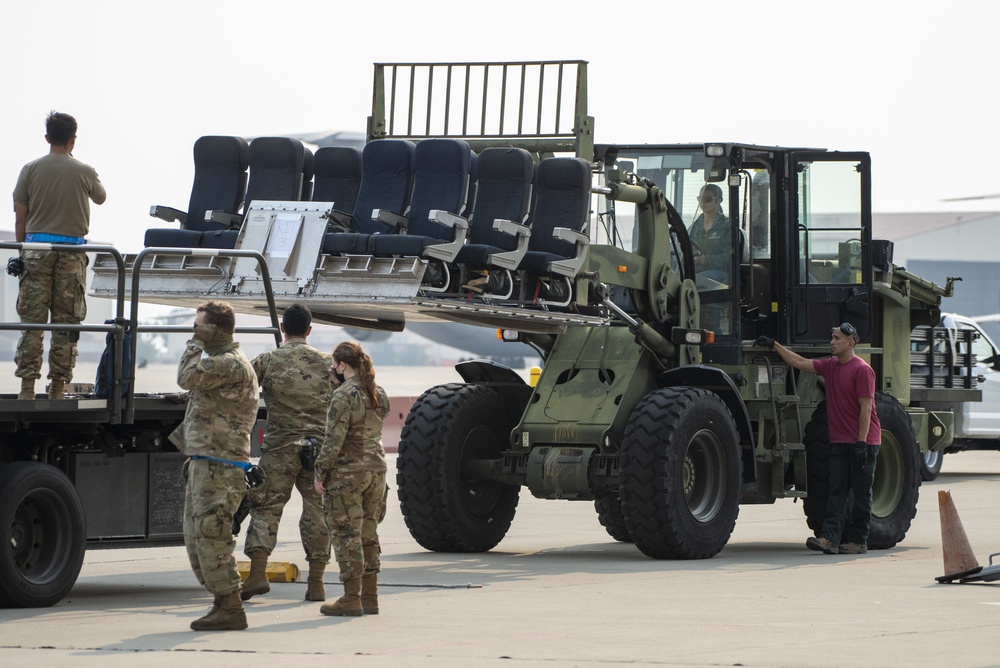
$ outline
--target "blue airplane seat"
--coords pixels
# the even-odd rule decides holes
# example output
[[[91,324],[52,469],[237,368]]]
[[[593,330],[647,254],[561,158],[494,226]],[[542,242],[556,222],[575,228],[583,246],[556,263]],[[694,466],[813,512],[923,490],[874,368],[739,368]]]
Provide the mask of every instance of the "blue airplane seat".
[[[314,181],[312,201],[323,202],[333,202],[335,210],[349,214],[354,211],[362,176],[362,151],[351,147],[321,147],[316,152],[314,158]]]
[[[369,142],[364,148],[362,154],[362,179],[352,215],[342,221],[342,225],[349,226],[350,232],[328,232],[324,237],[323,254],[367,254],[370,236],[374,234],[394,232],[407,209],[412,189],[415,147],[413,143],[405,140],[384,139]],[[375,211],[381,212],[382,220],[372,218]]]
[[[531,206],[534,165],[531,154],[524,149],[514,148],[492,147],[483,150],[478,157],[478,178],[476,200],[471,213],[468,243],[460,250],[454,261],[466,264],[473,268],[484,269],[491,266],[490,255],[515,251],[518,245],[518,235],[494,229],[494,220],[506,220],[526,227]]]
[[[590,163],[583,159],[566,157],[542,159],[537,168],[537,186],[531,220],[531,236],[527,251],[518,268],[536,275],[550,275],[575,276],[583,259],[579,248],[588,244],[583,234],[589,215],[592,177]],[[569,232],[556,234],[557,228],[565,228]]]
[[[249,162],[249,150],[247,142],[241,137],[227,136],[203,136],[195,142],[193,150],[195,169],[193,184],[187,210],[183,212],[170,207],[152,206],[149,215],[168,222],[180,221],[181,229],[163,228],[152,228],[147,230],[144,241],[145,247],[176,247],[191,248],[200,246],[202,231],[220,231],[220,225],[205,219],[206,210],[237,210],[242,202],[247,184],[247,170]]]
[[[432,211],[440,211],[459,217],[464,213],[468,197],[470,177],[473,162],[471,149],[466,141],[452,139],[426,139],[418,143],[415,150],[414,179],[406,234],[382,234],[371,237],[370,252],[380,256],[396,255],[409,256],[421,256],[426,247],[456,240],[456,231],[451,227],[432,221]]]

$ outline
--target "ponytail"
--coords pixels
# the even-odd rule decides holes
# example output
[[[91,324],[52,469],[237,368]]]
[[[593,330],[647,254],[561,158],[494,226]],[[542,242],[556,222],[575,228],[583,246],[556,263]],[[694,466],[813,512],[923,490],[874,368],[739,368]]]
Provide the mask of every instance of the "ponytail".
[[[334,362],[343,362],[354,370],[365,393],[373,407],[379,407],[379,395],[376,383],[372,359],[357,342],[347,341],[339,344],[333,351]]]

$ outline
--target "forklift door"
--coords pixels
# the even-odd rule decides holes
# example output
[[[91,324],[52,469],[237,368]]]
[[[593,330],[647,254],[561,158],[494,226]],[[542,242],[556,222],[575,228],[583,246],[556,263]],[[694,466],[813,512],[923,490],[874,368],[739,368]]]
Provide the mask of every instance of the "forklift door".
[[[871,341],[870,297],[872,289],[870,250],[871,237],[870,156],[866,153],[811,152],[793,152],[790,157],[795,177],[791,205],[796,227],[791,241],[793,266],[788,268],[791,285],[791,341],[802,344],[821,344],[829,341],[831,328],[848,321],[856,327],[863,341]]]

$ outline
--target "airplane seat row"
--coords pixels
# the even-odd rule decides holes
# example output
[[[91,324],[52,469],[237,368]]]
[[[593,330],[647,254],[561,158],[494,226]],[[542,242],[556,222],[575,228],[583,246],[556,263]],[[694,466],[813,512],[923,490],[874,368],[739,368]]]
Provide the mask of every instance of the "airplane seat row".
[[[194,146],[195,175],[187,212],[163,206],[151,206],[150,215],[168,222],[180,222],[180,229],[151,228],[145,233],[144,243],[145,247],[166,247],[232,249],[236,245],[242,220],[253,200],[299,201],[313,193],[314,157],[298,140],[284,137],[259,137],[248,143],[242,137],[226,136],[206,136],[198,139]]]
[[[206,212],[215,209],[233,210],[238,209],[243,199],[247,183],[247,171],[249,163],[249,145],[243,137],[221,136],[203,136],[196,141],[193,149],[195,168],[195,175],[187,210],[182,211],[169,207],[154,205],[150,210],[150,215],[166,222],[180,222],[180,229],[151,228],[146,231],[144,243],[148,247],[200,247],[202,233],[206,231],[219,231],[219,225],[205,219]]]
[[[194,144],[195,177],[187,213],[157,205],[149,213],[164,220],[181,222],[180,229],[149,229],[145,236],[146,247],[235,248],[248,205],[254,201],[313,201],[333,203],[328,230],[323,239],[323,255],[373,255],[381,257],[422,257],[445,270],[444,289],[450,282],[449,264],[458,264],[464,283],[471,271],[525,271],[543,277],[555,275],[572,279],[581,268],[588,239],[583,232],[589,215],[591,172],[589,162],[575,158],[548,158],[535,165],[529,152],[511,147],[486,148],[478,156],[465,141],[453,139],[427,139],[417,143],[395,139],[372,140],[361,150],[343,147],[322,147],[314,155],[295,138],[259,137],[249,143],[238,137],[202,137]]]
[[[415,153],[415,147],[412,142],[400,140],[378,140],[367,143],[362,152],[361,166],[362,172],[354,206],[349,215],[335,218],[341,227],[340,231],[334,229],[325,235],[322,253],[327,254],[368,254],[368,245],[371,235],[395,230],[402,221],[411,195]]]
[[[404,234],[380,234],[372,237],[369,246],[371,254],[379,256],[422,256],[427,247],[456,240],[455,226],[434,220],[443,212],[452,216],[454,222],[465,213],[475,161],[472,149],[465,140],[429,139],[418,143],[414,152],[413,184]],[[459,247],[466,237],[463,232],[457,240]],[[466,220],[460,222],[466,227],[458,229],[467,229]]]
[[[538,275],[575,276],[584,262],[582,250],[589,241],[582,232],[589,214],[591,174],[589,162],[574,158],[550,158],[535,166],[529,152],[511,147],[486,148],[477,157],[465,141],[450,139],[425,139],[415,146],[409,141],[388,139],[369,142],[362,153],[363,174],[353,214],[341,222],[354,232],[330,230],[324,240],[323,253],[331,255],[369,254],[382,257],[415,256],[455,264],[466,270],[526,270]]]

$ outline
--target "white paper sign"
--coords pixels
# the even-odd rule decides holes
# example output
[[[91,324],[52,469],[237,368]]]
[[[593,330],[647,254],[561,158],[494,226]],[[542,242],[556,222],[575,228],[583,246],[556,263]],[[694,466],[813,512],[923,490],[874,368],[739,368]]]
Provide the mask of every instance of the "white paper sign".
[[[302,214],[277,214],[275,219],[268,242],[266,254],[273,258],[289,258],[296,244],[302,226],[303,218]]]

